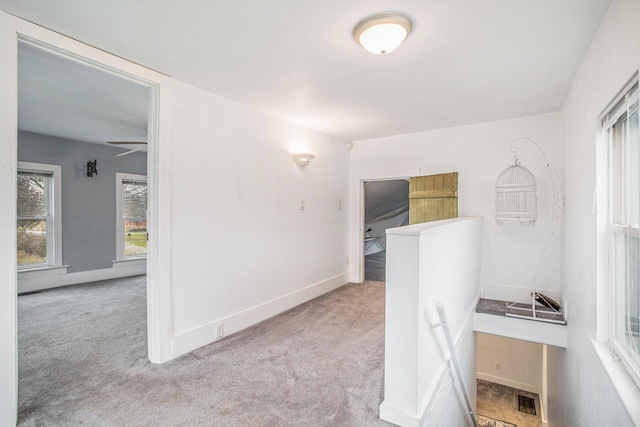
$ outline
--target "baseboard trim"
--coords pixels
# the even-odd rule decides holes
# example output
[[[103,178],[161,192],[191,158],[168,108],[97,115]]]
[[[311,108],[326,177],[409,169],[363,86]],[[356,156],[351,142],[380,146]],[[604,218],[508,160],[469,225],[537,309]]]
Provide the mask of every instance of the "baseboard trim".
[[[223,323],[224,327],[224,336],[227,336],[274,316],[328,292],[348,283],[348,271],[293,292],[228,316],[220,318],[191,330],[176,334],[172,339],[172,359],[218,340],[216,330],[218,324]]]
[[[540,395],[540,390],[537,386],[519,382],[511,380],[510,379],[493,375],[479,372],[476,373],[477,380],[478,379],[510,387],[518,390],[522,390]]]
[[[379,405],[379,417],[380,419],[399,426],[406,427],[420,427],[420,419],[418,419],[417,415],[409,413],[402,409],[391,405],[384,401]]]
[[[110,268],[71,273],[67,273],[60,270],[55,270],[48,274],[44,271],[32,272],[24,272],[18,273],[18,293],[32,292],[59,287],[71,285],[126,277],[146,274],[146,263],[136,265],[120,266],[116,268]],[[37,274],[28,274],[30,273],[39,273]]]

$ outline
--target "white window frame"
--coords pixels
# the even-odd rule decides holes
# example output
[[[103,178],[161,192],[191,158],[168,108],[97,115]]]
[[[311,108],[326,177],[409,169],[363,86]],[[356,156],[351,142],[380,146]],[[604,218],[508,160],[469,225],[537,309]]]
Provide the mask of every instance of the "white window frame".
[[[123,197],[124,199],[123,183],[126,181],[142,182],[147,183],[147,176],[127,173],[118,173],[116,175],[116,261],[139,260],[143,260],[147,258],[147,254],[141,255],[135,255],[125,256],[125,242],[124,235],[125,223],[123,215]],[[148,219],[148,209],[145,217]]]
[[[50,174],[52,178],[49,197],[47,197],[48,209],[50,213],[50,219],[47,230],[47,263],[17,266],[18,270],[21,272],[54,268],[62,266],[62,210],[61,187],[61,166],[57,165],[18,161],[17,166],[19,172],[29,172]]]
[[[604,196],[598,198],[598,217],[599,228],[605,231],[601,247],[607,252],[600,257],[600,262],[606,262],[606,274],[599,276],[599,280],[607,283],[599,284],[599,307],[598,340],[607,342],[613,359],[619,362],[636,386],[640,389],[640,365],[638,355],[629,354],[622,343],[617,339],[616,329],[621,325],[620,317],[626,314],[620,310],[621,295],[627,288],[626,282],[621,284],[619,279],[621,262],[615,258],[615,245],[620,236],[635,238],[640,237],[640,224],[630,224],[622,216],[623,190],[619,187],[623,166],[619,163],[623,157],[614,147],[613,126],[621,118],[626,116],[628,109],[627,105],[629,101],[637,103],[637,88],[633,100],[626,95],[638,84],[638,74],[637,72],[608,106],[600,117],[602,128],[602,146],[598,152],[607,160],[599,159],[600,172],[607,167],[608,173],[599,173],[599,195]]]

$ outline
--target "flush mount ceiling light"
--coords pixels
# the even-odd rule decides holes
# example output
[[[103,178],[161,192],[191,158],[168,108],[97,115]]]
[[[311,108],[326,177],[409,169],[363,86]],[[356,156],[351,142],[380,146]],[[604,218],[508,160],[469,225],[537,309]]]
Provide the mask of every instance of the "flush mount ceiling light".
[[[366,50],[374,54],[383,55],[391,52],[400,46],[412,30],[413,25],[411,20],[406,16],[399,14],[379,14],[367,18],[358,23],[354,29],[353,36]]]

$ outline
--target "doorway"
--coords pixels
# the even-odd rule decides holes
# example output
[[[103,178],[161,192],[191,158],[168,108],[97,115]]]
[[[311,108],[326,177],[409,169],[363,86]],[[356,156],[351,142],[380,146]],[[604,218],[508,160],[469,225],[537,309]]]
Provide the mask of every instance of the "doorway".
[[[409,221],[409,180],[401,180],[369,181],[364,182],[364,280],[379,281],[384,282],[386,269],[386,229],[407,225]]]
[[[138,228],[147,226],[146,210],[147,202],[146,181],[144,195],[138,191],[135,198],[127,198],[127,187],[116,179],[119,172],[148,177],[146,148],[135,153],[126,146],[111,146],[110,141],[121,141],[154,144],[157,105],[154,85],[138,81],[128,74],[120,73],[45,44],[21,38],[18,43],[18,116],[17,155],[18,159],[18,241],[17,256],[19,293],[90,282],[100,284],[75,289],[83,289],[82,302],[101,298],[106,280],[146,273],[147,239],[137,239],[133,243],[118,234],[119,219],[128,206],[136,207]],[[44,368],[25,372],[25,354],[51,354],[23,346],[22,337],[18,337],[21,373],[18,377],[20,388],[33,387],[34,380],[49,374]],[[92,328],[96,317],[103,314],[97,310],[87,310],[72,323],[75,327]],[[64,345],[73,339],[73,327],[62,332],[60,341],[48,345]],[[154,287],[153,280],[142,279],[141,286]],[[47,175],[45,166],[53,166],[58,172]],[[41,360],[44,366],[53,366],[50,360]],[[118,196],[125,203],[119,212]],[[36,201],[25,206],[20,200]],[[40,341],[31,339],[31,343],[40,346]],[[34,394],[32,389],[19,395]],[[82,371],[71,369],[73,375]],[[44,218],[32,218],[34,213]],[[139,312],[146,317],[146,310]]]
[[[458,217],[458,172],[452,172],[427,176],[414,174],[409,178],[360,179],[361,212],[359,229],[361,233],[358,237],[360,279],[364,280],[385,281],[386,271],[386,229],[407,225]]]
[[[0,258],[2,265],[0,272],[3,282],[0,314],[4,314],[0,329],[3,344],[0,353],[0,376],[2,382],[0,389],[0,422],[9,425],[15,424],[18,392],[17,343],[16,210],[16,194],[18,106],[17,98],[18,76],[18,43],[28,43],[45,51],[145,86],[150,90],[150,110],[148,116],[148,224],[149,234],[147,265],[147,315],[148,357],[152,363],[161,363],[171,359],[170,306],[170,282],[164,278],[170,276],[170,264],[158,262],[168,256],[169,245],[159,245],[159,240],[169,240],[169,235],[158,225],[169,221],[166,197],[162,197],[162,209],[159,209],[158,173],[159,169],[158,142],[160,138],[168,140],[170,135],[167,129],[159,132],[160,112],[159,93],[169,87],[170,79],[156,72],[6,14],[0,14],[0,52],[5,60],[0,63],[0,74],[4,75],[0,83],[0,112],[0,134],[4,142],[0,146],[0,165],[6,173],[0,176],[0,191],[5,197],[6,203],[0,207]],[[164,121],[170,119],[171,111],[163,110]],[[166,185],[162,184],[163,192],[167,191]]]

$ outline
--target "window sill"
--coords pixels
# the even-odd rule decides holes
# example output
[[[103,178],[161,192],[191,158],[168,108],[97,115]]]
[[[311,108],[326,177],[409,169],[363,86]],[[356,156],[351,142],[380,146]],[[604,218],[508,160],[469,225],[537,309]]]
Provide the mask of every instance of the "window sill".
[[[640,391],[628,374],[620,362],[613,359],[608,345],[599,342],[591,338],[594,348],[603,366],[627,413],[635,425],[640,425],[640,406],[637,405],[640,400]]]
[[[112,263],[113,268],[135,267],[136,266],[146,266],[147,257],[137,257],[133,258],[113,260]]]

